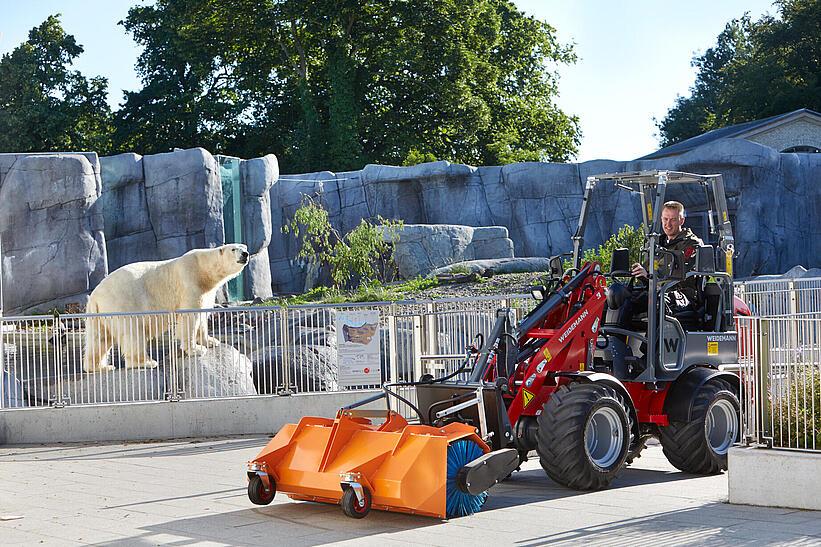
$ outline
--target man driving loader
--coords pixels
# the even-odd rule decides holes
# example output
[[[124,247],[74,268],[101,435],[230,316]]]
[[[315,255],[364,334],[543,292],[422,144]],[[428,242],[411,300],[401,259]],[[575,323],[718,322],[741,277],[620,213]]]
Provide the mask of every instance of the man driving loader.
[[[686,258],[690,259],[694,256],[698,247],[703,245],[703,241],[699,238],[688,228],[683,227],[685,216],[685,210],[683,204],[677,201],[666,201],[661,214],[662,226],[664,233],[660,240],[660,245],[669,250],[682,252]],[[674,291],[670,291],[670,307],[677,311],[691,308],[698,305],[698,287],[699,279],[692,277],[680,282]],[[641,263],[633,263],[631,272],[633,276],[647,279],[647,269]],[[634,299],[634,311],[646,311],[646,291],[643,298]],[[640,304],[644,303],[644,310]]]

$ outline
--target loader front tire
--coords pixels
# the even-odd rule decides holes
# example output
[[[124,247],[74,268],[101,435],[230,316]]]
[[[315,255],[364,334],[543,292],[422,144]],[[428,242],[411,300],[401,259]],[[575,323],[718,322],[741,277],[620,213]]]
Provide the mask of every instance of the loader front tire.
[[[273,478],[269,477],[271,483],[271,487],[269,491],[266,491],[262,478],[258,475],[254,475],[250,477],[247,490],[248,496],[251,502],[257,505],[269,505],[274,498],[276,493],[276,487]]]
[[[727,453],[732,444],[738,440],[740,428],[740,407],[738,398],[732,385],[721,379],[712,379],[699,388],[695,395],[689,422],[671,421],[668,426],[660,428],[660,441],[664,454],[672,465],[685,472],[704,475],[715,474],[727,469]]]
[[[624,464],[631,441],[631,426],[630,409],[624,399],[615,389],[602,384],[577,382],[561,386],[551,395],[538,418],[537,449],[541,464],[548,476],[558,483],[577,490],[599,490],[607,487]]]

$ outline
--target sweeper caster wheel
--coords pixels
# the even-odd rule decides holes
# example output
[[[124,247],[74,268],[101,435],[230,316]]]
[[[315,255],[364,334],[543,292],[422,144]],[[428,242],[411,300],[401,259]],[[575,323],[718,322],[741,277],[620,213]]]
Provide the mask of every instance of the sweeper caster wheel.
[[[269,505],[274,498],[276,493],[276,486],[272,478],[268,477],[271,483],[271,487],[269,491],[266,491],[264,483],[259,475],[255,475],[250,477],[247,490],[250,501],[257,505]]]
[[[362,488],[363,499],[361,503],[357,497],[353,487],[346,487],[340,502],[342,508],[345,515],[352,518],[359,519],[363,518],[368,515],[371,509],[371,495],[367,488]]]

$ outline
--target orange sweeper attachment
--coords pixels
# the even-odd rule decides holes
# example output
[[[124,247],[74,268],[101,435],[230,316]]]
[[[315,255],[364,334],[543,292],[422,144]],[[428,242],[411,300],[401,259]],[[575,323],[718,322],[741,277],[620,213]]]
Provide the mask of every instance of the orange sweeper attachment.
[[[442,518],[471,514],[479,510],[487,497],[485,490],[496,482],[499,474],[506,476],[519,464],[517,452],[509,449],[501,460],[498,452],[490,454],[490,447],[478,436],[476,427],[455,421],[439,427],[409,423],[393,410],[361,410],[357,408],[386,395],[382,394],[339,410],[335,419],[316,417],[303,417],[298,424],[287,424],[248,465],[248,496],[253,503],[263,505],[270,503],[277,491],[285,493],[293,499],[340,504],[345,514],[354,518],[363,518],[372,508]]]

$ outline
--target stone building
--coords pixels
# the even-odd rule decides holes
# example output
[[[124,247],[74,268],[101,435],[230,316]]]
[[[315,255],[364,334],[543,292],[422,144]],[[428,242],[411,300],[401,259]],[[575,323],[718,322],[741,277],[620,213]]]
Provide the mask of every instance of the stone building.
[[[782,153],[821,153],[821,114],[809,109],[800,109],[792,112],[712,130],[706,133],[685,140],[642,157],[638,160],[657,159],[679,155],[709,143],[728,138],[745,139],[771,148]]]

